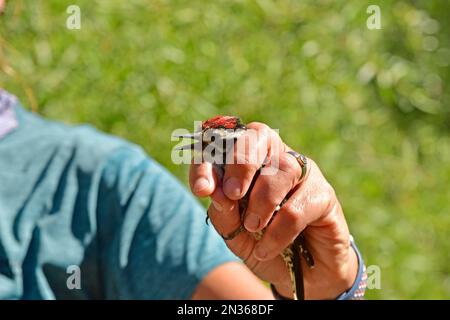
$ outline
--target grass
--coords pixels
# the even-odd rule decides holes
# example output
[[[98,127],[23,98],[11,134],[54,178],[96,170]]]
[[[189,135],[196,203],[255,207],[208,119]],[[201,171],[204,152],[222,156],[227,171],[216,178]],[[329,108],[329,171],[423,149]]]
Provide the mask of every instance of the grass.
[[[261,121],[280,129],[281,136],[295,149],[300,150],[316,160],[336,190],[344,208],[352,232],[368,265],[378,265],[381,269],[381,290],[368,290],[367,298],[450,298],[450,164],[449,62],[450,64],[449,1],[379,1],[382,17],[382,30],[367,30],[366,25],[368,1],[300,1],[292,0],[224,1],[169,1],[155,0],[105,1],[69,0],[9,1],[7,11],[0,21],[0,85],[20,97],[25,104],[47,117],[70,123],[90,123],[100,129],[123,137],[143,146],[150,155],[166,166],[183,181],[187,182],[187,167],[173,165],[170,159],[171,147],[170,134],[176,128],[192,128],[193,122],[217,114],[238,114],[246,121]],[[67,18],[66,7],[75,3],[81,7],[81,30],[69,30],[65,27]]]

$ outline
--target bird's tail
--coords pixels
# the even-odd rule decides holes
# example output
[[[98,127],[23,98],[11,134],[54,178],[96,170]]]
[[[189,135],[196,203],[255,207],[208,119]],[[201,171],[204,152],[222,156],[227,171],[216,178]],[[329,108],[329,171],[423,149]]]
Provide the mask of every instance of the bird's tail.
[[[292,246],[293,258],[293,267],[292,265],[294,298],[296,300],[304,300],[304,289],[303,272],[301,263],[302,251],[301,253],[302,244],[300,243],[302,235],[299,235],[294,242]]]
[[[292,246],[293,256],[293,271],[295,280],[294,285],[295,288],[294,297],[296,294],[297,300],[305,300],[304,288],[303,273],[301,260],[304,259],[306,265],[310,268],[314,268],[314,259],[306,244],[306,240],[302,232],[294,241]]]

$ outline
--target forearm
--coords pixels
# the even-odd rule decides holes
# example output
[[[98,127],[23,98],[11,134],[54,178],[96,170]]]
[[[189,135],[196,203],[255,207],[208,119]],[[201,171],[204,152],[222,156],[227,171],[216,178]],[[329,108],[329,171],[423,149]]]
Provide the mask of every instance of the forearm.
[[[198,300],[270,300],[275,298],[269,288],[264,285],[261,280],[254,275],[245,265],[237,262],[230,262],[219,266],[213,270],[201,281],[191,299]]]

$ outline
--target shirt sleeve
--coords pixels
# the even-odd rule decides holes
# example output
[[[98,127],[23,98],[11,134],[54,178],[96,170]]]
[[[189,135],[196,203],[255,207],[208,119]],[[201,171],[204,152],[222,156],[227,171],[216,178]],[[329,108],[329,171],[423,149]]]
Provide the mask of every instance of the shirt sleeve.
[[[205,224],[205,210],[196,200],[174,177],[137,147],[129,146],[117,149],[107,162],[102,173],[97,209],[100,257],[101,282],[107,299],[189,299],[199,283],[211,270],[224,263],[239,260],[226,246],[213,227]]]

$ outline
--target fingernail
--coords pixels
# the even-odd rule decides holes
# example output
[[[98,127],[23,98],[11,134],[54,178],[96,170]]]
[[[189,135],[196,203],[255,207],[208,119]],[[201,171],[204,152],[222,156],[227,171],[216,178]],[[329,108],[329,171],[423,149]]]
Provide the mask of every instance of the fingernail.
[[[193,189],[194,193],[197,193],[202,191],[208,188],[209,188],[210,185],[208,180],[206,178],[202,177],[195,182]]]
[[[254,256],[259,260],[263,260],[267,257],[267,253],[263,247],[261,245],[257,245],[254,251]]]
[[[227,179],[224,186],[224,191],[226,195],[235,199],[240,197],[241,195],[241,186],[240,182],[237,178],[233,177],[231,177]]]
[[[253,231],[253,232],[257,230],[259,226],[260,220],[259,216],[255,214],[251,213],[249,213],[244,222],[244,224],[245,228],[249,231]]]
[[[217,210],[215,211],[222,212],[223,208],[219,203],[213,200],[212,199],[212,203],[213,207]]]

